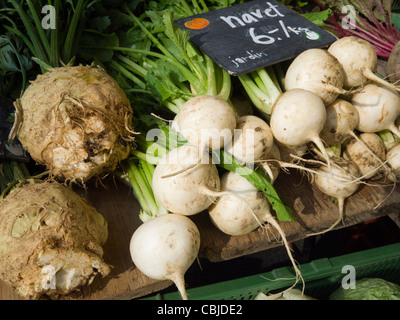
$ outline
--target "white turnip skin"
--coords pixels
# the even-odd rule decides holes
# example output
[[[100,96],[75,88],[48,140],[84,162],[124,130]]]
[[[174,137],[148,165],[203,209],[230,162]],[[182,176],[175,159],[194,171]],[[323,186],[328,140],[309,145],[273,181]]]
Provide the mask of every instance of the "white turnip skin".
[[[389,166],[391,170],[391,174],[388,175],[388,177],[391,181],[396,182],[400,176],[400,144],[396,144],[386,152],[386,159]]]
[[[390,131],[397,136],[400,137],[400,131],[395,125],[395,121],[400,113],[400,96],[397,92],[382,86],[372,84],[368,84],[359,92],[354,94],[351,100],[351,102],[357,110],[359,115],[359,122],[356,129],[362,132],[367,132],[371,133],[386,130]]]
[[[351,196],[358,190],[360,182],[357,180],[360,176],[360,172],[357,165],[351,161],[340,158],[336,158],[330,169],[325,164],[317,169],[316,168],[315,180],[315,184],[320,191],[329,196],[336,198],[338,202],[339,212],[339,219],[327,229],[321,232],[310,234],[308,236],[312,236],[324,233],[330,231],[342,221],[344,216],[344,205],[345,199]]]
[[[383,142],[381,138],[375,133],[363,133],[359,135],[359,140],[352,139],[346,146],[343,152],[343,158],[350,160],[357,165],[361,173],[363,179],[368,179],[374,176],[380,172],[381,166],[385,160],[385,147]],[[372,153],[366,152],[365,145],[372,151]]]
[[[363,134],[359,137],[354,131],[358,127],[359,121],[359,116],[357,108],[348,101],[342,99],[338,99],[326,107],[327,111],[327,120],[320,134],[322,140],[330,146],[337,144],[344,144],[348,138],[353,138],[345,149],[345,158],[353,161],[358,165],[363,175],[363,179],[368,179],[378,173],[378,167],[385,167],[384,160],[384,151],[382,148],[383,142],[375,133],[367,133]]]
[[[252,164],[266,154],[270,152],[273,144],[273,134],[268,124],[262,119],[256,116],[249,115],[238,118],[236,127],[233,138],[230,143],[226,144],[224,148],[225,151],[233,156],[237,161],[243,165],[248,164]]]
[[[189,143],[203,150],[206,149],[217,150],[221,148],[232,139],[233,133],[237,122],[236,114],[232,106],[228,102],[217,96],[203,95],[199,95],[190,99],[184,104],[174,120],[174,126],[185,138]]]
[[[294,268],[296,275],[296,283],[302,278],[301,273],[294,260],[284,232],[277,221],[272,215],[270,211],[270,205],[264,194],[258,190],[245,178],[233,172],[226,172],[221,179],[221,191],[227,193],[219,197],[215,203],[209,209],[209,214],[212,221],[217,228],[223,232],[230,235],[242,235],[247,234],[255,230],[259,227],[264,227],[262,223],[266,222],[273,226],[278,232],[281,237]]]
[[[133,234],[130,243],[130,252],[132,260],[136,267],[144,274],[152,279],[161,280],[172,280],[178,288],[183,300],[188,300],[185,285],[184,275],[196,258],[198,254],[200,246],[200,234],[198,229],[191,219],[185,216],[177,214],[166,214],[152,219],[144,223],[137,228]]]
[[[220,186],[220,181],[217,169],[208,153],[202,152],[194,146],[190,145],[185,145],[172,150],[163,157],[157,165],[153,174],[152,184],[155,197],[163,207],[171,212],[186,215],[192,215],[200,212],[208,208],[215,199],[215,196],[211,195],[214,190],[218,190]]]
[[[286,90],[298,88],[310,91],[321,97],[325,104],[328,104],[332,102],[337,98],[339,94],[345,94],[347,91],[343,89],[344,72],[340,64],[334,56],[324,49],[313,48],[304,51],[297,56],[290,65],[286,73],[285,80],[285,86]]]
[[[326,121],[326,108],[322,99],[317,95],[309,91],[302,89],[292,89],[283,93],[276,101],[272,109],[270,125],[274,138],[282,144],[291,147],[299,147],[311,142],[315,144],[325,157],[329,166],[329,157],[322,141],[319,135]]]
[[[328,146],[340,143],[342,143],[351,136],[354,136],[354,131],[357,126],[359,121],[359,117],[357,109],[349,102],[345,100],[341,99],[337,99],[331,103],[326,106],[327,118],[323,128],[320,133],[320,137]]]
[[[270,161],[272,160],[276,160],[280,161],[281,159],[281,155],[280,150],[276,143],[273,143],[270,152],[261,158],[260,159],[261,166],[268,175],[270,179],[270,183],[273,184],[276,180],[278,177],[280,172],[280,168],[277,162],[275,161]]]
[[[247,179],[233,172],[225,172],[221,178],[221,190],[233,193],[218,198],[215,203],[210,206],[208,210],[211,220],[216,227],[223,232],[229,235],[242,235],[250,233],[259,227],[271,217],[271,208],[270,204],[264,195],[262,191],[258,191]],[[235,196],[235,193],[241,197]]]
[[[378,58],[375,50],[370,42],[355,36],[348,36],[339,39],[332,43],[328,49],[328,52],[332,54],[340,63],[344,71],[344,88],[350,88],[362,86],[369,80],[397,91],[397,87],[389,82],[382,79],[376,75]]]

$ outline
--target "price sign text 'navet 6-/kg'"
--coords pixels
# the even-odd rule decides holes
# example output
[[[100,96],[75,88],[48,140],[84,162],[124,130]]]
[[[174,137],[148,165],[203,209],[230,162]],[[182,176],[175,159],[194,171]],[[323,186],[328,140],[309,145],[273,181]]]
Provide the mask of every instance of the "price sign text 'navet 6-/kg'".
[[[175,21],[176,25],[183,30],[190,30],[190,41],[232,75],[238,75],[256,70],[294,57],[309,48],[321,48],[327,46],[335,41],[335,37],[284,5],[272,0],[257,0],[180,19]]]

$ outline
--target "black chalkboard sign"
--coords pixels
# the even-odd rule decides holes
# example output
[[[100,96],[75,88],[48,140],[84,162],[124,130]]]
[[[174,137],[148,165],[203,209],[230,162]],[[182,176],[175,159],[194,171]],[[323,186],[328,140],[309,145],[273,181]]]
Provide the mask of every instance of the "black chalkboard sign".
[[[183,30],[190,30],[190,41],[232,75],[238,75],[259,69],[294,57],[309,48],[321,48],[327,46],[335,41],[335,37],[284,5],[272,0],[257,0],[180,19],[175,21],[176,25]]]

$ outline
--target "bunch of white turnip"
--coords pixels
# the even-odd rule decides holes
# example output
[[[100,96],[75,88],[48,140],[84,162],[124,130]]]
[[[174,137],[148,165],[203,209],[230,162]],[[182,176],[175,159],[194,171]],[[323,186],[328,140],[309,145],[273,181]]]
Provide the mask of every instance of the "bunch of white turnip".
[[[338,200],[340,216],[338,220],[326,231],[330,230],[343,219],[343,208],[344,200],[356,192],[360,183],[382,172],[392,181],[397,182],[396,173],[399,167],[396,162],[395,150],[400,148],[396,146],[389,150],[382,137],[390,131],[392,139],[398,140],[400,133],[396,121],[400,113],[400,97],[396,86],[376,75],[377,67],[377,56],[371,44],[362,39],[351,36],[338,39],[327,49],[308,49],[295,58],[288,68],[285,79],[285,91],[277,100],[272,111],[270,124],[275,139],[283,144],[298,148],[312,141],[317,148],[317,152],[324,161],[318,168],[310,170],[299,166],[292,166],[312,173],[317,187],[324,193]]]
[[[133,235],[131,243],[131,255],[136,266],[145,274],[153,278],[163,280],[168,279],[175,282],[183,298],[187,298],[184,282],[184,274],[193,262],[199,251],[200,237],[199,232],[189,217],[207,210],[214,225],[223,232],[231,236],[248,234],[258,228],[270,224],[278,230],[296,271],[296,282],[301,276],[290,251],[284,232],[272,214],[271,205],[265,195],[240,174],[232,171],[219,172],[217,166],[210,153],[224,148],[229,153],[242,165],[252,165],[271,156],[279,160],[279,150],[274,143],[272,132],[266,121],[254,115],[237,116],[230,103],[216,96],[200,95],[187,101],[175,118],[172,127],[185,137],[188,143],[171,150],[158,162],[153,175],[152,184],[155,197],[170,213],[164,216],[157,217],[141,225]],[[266,161],[263,165],[272,183],[278,174],[277,166],[268,166]],[[168,229],[164,222],[175,218],[177,224],[170,225],[172,229]],[[173,228],[180,228],[182,232],[175,232]]]
[[[152,278],[173,280],[186,300],[184,274],[196,258],[200,247],[200,233],[189,217],[206,210],[217,228],[230,236],[243,235],[270,224],[278,230],[295,270],[297,283],[302,278],[290,251],[284,232],[272,213],[271,206],[264,194],[242,175],[232,171],[219,172],[211,153],[222,149],[230,154],[243,166],[260,166],[264,168],[271,184],[276,180],[282,167],[297,168],[311,173],[317,187],[324,193],[338,200],[340,214],[338,220],[324,232],[330,230],[343,220],[343,202],[357,191],[359,185],[376,174],[384,172],[394,183],[400,167],[394,163],[400,159],[394,152],[400,148],[397,144],[389,150],[381,137],[389,132],[395,140],[400,136],[400,132],[395,122],[400,113],[400,97],[395,86],[376,76],[377,57],[369,42],[353,37],[347,37],[336,41],[327,49],[308,49],[293,60],[286,73],[284,91],[275,101],[269,119],[265,120],[253,114],[239,115],[228,101],[212,95],[199,95],[187,100],[172,122],[172,128],[183,136],[189,143],[171,150],[160,160],[155,169],[152,181],[152,186],[156,200],[171,213],[153,219],[139,227],[132,237],[131,252],[134,263],[145,274]],[[314,159],[302,157],[308,150],[313,150]]]

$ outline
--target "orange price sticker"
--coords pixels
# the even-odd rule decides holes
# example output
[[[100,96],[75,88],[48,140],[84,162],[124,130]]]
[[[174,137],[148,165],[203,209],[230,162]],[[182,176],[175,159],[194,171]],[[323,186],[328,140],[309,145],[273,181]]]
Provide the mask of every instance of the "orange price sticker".
[[[207,19],[201,18],[193,18],[195,19],[186,22],[185,25],[187,28],[192,29],[202,29],[209,25],[209,21]]]

